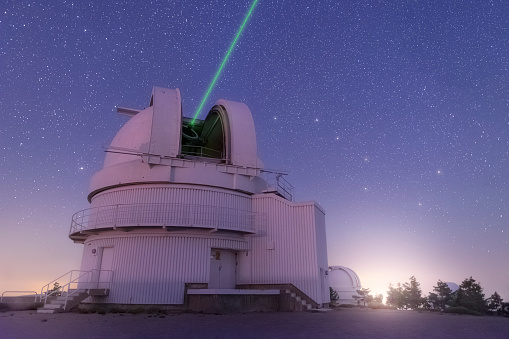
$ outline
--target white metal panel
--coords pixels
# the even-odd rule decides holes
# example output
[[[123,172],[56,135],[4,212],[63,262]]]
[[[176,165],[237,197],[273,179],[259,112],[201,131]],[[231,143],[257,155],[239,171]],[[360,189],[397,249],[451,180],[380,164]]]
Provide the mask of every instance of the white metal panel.
[[[115,159],[115,164],[104,168],[92,176],[89,187],[89,201],[96,194],[104,189],[122,185],[127,185],[160,182],[192,184],[231,189],[254,193],[260,193],[267,188],[266,182],[260,177],[255,177],[260,173],[259,169],[199,161],[174,158],[161,158],[163,165],[153,166],[143,161],[142,157],[129,154],[122,154],[108,153],[107,158]]]
[[[329,278],[326,274],[328,271],[327,243],[326,238],[325,215],[320,207],[316,206],[314,207],[316,238],[316,244],[318,265],[320,269],[320,276],[322,287],[322,300],[326,303],[330,302],[329,282]]]
[[[131,154],[126,154],[130,152],[118,152],[118,150],[131,150],[143,153],[147,153],[149,151],[148,147],[150,139],[152,117],[153,115],[153,107],[149,107],[144,110],[126,122],[114,137],[108,149],[114,151],[106,153],[104,164],[104,168],[139,159],[139,156]]]
[[[108,283],[111,277],[108,271],[112,269],[113,257],[113,247],[102,247],[100,253],[101,257],[100,262],[98,269],[100,270],[99,275],[98,281],[99,283],[97,288],[108,288],[107,282]]]
[[[192,185],[164,184],[147,185],[124,186],[112,189],[96,194],[91,203],[90,217],[86,221],[85,228],[109,227],[117,225],[141,224],[164,224],[168,226],[182,224],[189,224],[197,226],[209,226],[218,228],[252,232],[257,219],[253,214],[249,195],[233,191],[217,188]]]
[[[200,235],[173,234],[162,231],[152,232],[136,233],[107,232],[90,238],[85,243],[85,248],[90,249],[84,252],[82,269],[88,269],[94,260],[94,256],[90,250],[95,247],[110,246],[114,247],[112,266],[114,273],[109,297],[93,298],[92,302],[98,302],[128,304],[183,304],[185,283],[207,283],[209,279],[210,254],[211,248],[239,250],[246,251],[248,247],[246,240],[217,236],[205,233]]]
[[[257,167],[257,148],[255,128],[252,115],[248,107],[243,103],[225,100],[221,99],[215,103],[224,107],[227,112],[230,131],[231,153],[231,160],[232,164],[247,167]]]
[[[90,207],[95,207],[122,204],[145,203],[177,203],[198,204],[240,209],[250,211],[251,209],[251,201],[248,195],[233,191],[217,188],[189,185],[167,184],[149,184],[145,185],[127,186],[112,189],[102,192],[93,197]]]
[[[156,157],[152,156],[165,156],[176,157],[180,151],[181,133],[181,121],[182,117],[181,108],[181,99],[179,89],[174,90],[157,87],[153,87],[152,96],[153,113],[150,138],[148,163],[155,164],[160,163],[160,157]]]
[[[316,213],[321,213],[321,209],[315,208],[314,202],[302,203],[294,203],[271,194],[255,195],[253,199],[253,211],[263,211],[266,215],[261,232],[265,236],[253,237],[251,245],[252,252],[248,255],[252,256],[251,281],[243,281],[239,283],[269,284],[282,283],[292,283],[314,300],[319,303],[327,302],[324,298],[322,290],[324,282],[320,276],[319,251],[321,262],[324,257],[322,251],[326,249],[326,244],[322,242],[322,235],[317,241],[316,224],[317,220]],[[244,279],[246,274],[239,275]],[[317,244],[322,246],[319,250]],[[242,264],[239,269],[243,269]]]

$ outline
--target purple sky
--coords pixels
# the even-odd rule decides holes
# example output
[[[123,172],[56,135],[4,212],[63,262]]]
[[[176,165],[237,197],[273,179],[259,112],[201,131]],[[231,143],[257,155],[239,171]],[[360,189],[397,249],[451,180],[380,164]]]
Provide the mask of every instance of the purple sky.
[[[375,292],[385,292],[389,283],[405,282],[414,274],[426,293],[439,279],[458,283],[471,276],[481,283],[487,296],[496,291],[509,301],[509,32],[509,1],[452,1],[324,1],[260,0],[206,106],[207,110],[219,98],[245,102],[252,111],[256,125],[259,152],[267,167],[290,171],[288,179],[296,188],[296,200],[316,200],[326,211],[329,264],[347,266],[357,272],[364,286]],[[86,196],[90,176],[101,168],[104,155],[102,146],[108,145],[126,118],[115,114],[115,106],[142,108],[148,106],[152,86],[181,89],[185,116],[193,115],[249,7],[251,1],[49,1],[5,0],[0,7],[0,218],[2,245],[0,249],[0,290],[32,290],[70,270],[79,269],[82,247],[67,238],[72,214],[88,207]]]

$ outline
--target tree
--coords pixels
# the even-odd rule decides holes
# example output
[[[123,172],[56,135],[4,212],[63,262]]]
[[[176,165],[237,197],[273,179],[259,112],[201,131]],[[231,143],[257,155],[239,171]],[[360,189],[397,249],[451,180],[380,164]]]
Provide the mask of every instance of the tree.
[[[376,303],[382,304],[383,302],[383,294],[379,294],[373,297],[373,301]]]
[[[421,295],[422,292],[420,288],[420,283],[417,282],[416,277],[412,276],[409,283],[404,283],[403,288],[404,286],[404,304],[405,308],[415,309],[422,305],[424,301]]]
[[[390,283],[389,288],[387,293],[387,297],[386,304],[390,306],[396,307],[399,309],[415,309],[422,305],[426,300],[421,296],[421,292],[420,285],[414,276],[411,276],[409,282],[402,285],[399,282],[395,289]]]
[[[432,286],[435,293],[430,293],[430,297],[429,295],[428,299],[432,303],[434,308],[438,308],[442,310],[445,310],[446,305],[450,305],[452,298],[452,291],[446,283],[438,279],[437,286]],[[437,297],[431,295],[433,294]]]
[[[330,288],[330,300],[332,303],[336,302],[339,298],[337,291],[335,291],[331,286]]]
[[[455,293],[456,300],[455,301],[455,305],[464,307],[482,314],[486,311],[486,305],[482,288],[479,283],[476,283],[476,280],[471,277],[469,279],[465,279],[462,283],[459,288]]]
[[[440,304],[439,296],[436,293],[432,292],[431,291],[426,299],[424,306],[427,309],[435,309],[437,308],[441,309]]]
[[[387,296],[386,303],[387,305],[401,309],[404,307],[404,298],[403,289],[400,283],[398,283],[396,288],[391,284],[389,284],[389,289],[387,292]]]
[[[356,291],[362,297],[357,301],[363,301],[363,305],[366,306],[366,304],[372,301],[373,299],[373,298],[370,294],[370,289],[368,288],[362,288]]]
[[[364,287],[359,290],[357,290],[357,292],[358,296],[353,295],[352,297],[357,300],[357,303],[358,305],[361,300],[363,304],[365,306],[367,305],[365,304],[372,302],[373,300],[373,296],[368,293],[372,292],[367,288]]]
[[[503,300],[497,292],[495,291],[487,301],[488,301],[488,309],[492,310],[496,310],[497,314],[500,314],[501,312],[501,305]]]
[[[352,298],[356,300],[358,306],[359,304],[360,306],[360,301],[364,298],[361,295],[357,294],[356,295],[352,295]]]
[[[55,282],[53,286],[53,288],[48,290],[47,295],[59,296],[61,295],[59,290],[60,290],[61,287],[58,282]]]

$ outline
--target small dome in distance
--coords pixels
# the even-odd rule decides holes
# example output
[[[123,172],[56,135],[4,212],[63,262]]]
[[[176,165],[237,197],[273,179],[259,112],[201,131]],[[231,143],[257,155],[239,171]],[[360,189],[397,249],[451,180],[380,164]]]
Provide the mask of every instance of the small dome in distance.
[[[329,284],[331,288],[337,292],[339,298],[337,301],[338,304],[357,304],[357,300],[352,296],[358,296],[357,290],[362,289],[360,280],[358,276],[354,271],[349,268],[342,266],[329,266]]]

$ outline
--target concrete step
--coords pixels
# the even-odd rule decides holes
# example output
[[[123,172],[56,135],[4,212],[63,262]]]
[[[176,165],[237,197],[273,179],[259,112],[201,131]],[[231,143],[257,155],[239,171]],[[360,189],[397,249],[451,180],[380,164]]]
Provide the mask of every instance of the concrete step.
[[[305,299],[303,299],[294,292],[291,292],[291,290],[287,289],[286,288],[285,292],[290,294],[290,297],[293,299],[304,308],[304,310],[308,311],[312,309],[312,307],[310,304],[309,305]]]
[[[45,304],[63,304],[65,303],[65,299],[56,299],[58,300],[53,300]]]
[[[87,293],[81,293],[81,294],[70,296],[67,298],[67,302],[75,300],[82,300],[89,296],[88,295]],[[65,303],[66,298],[64,297],[60,297],[55,300],[51,301],[51,303]]]
[[[64,311],[62,308],[52,309],[39,308],[37,311],[38,314],[49,314],[60,313]]]
[[[41,308],[37,309],[37,313],[48,313],[46,314],[65,312],[64,307],[66,304],[66,296],[60,296],[56,299],[50,301],[52,302],[47,303]],[[66,308],[68,310],[74,307],[89,296],[85,290],[73,290],[68,294],[76,293],[72,295],[67,297],[67,304]]]
[[[334,309],[326,308],[310,308],[309,307],[308,312],[315,313],[323,313],[332,312],[333,310]]]
[[[45,309],[55,309],[62,308],[64,304],[62,303],[58,304],[46,304],[42,307]]]

